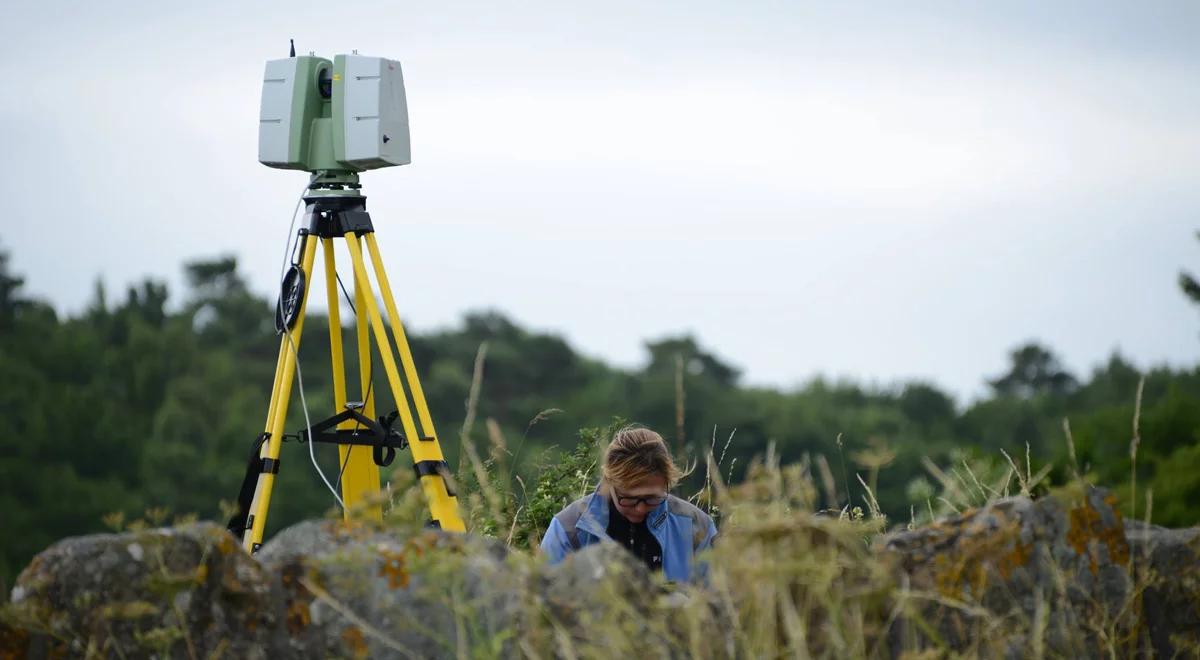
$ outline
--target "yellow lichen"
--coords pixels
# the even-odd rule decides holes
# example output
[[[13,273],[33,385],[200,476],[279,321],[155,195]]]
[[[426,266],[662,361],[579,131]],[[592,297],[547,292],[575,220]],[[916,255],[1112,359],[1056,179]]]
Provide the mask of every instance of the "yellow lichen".
[[[136,619],[148,616],[157,615],[160,611],[160,606],[144,601],[128,601],[130,602],[111,603],[103,606],[100,611],[100,616],[107,620],[115,619],[120,620]]]
[[[222,535],[217,542],[217,550],[224,555],[228,555],[240,549],[240,546],[235,542],[231,536],[227,535]]]

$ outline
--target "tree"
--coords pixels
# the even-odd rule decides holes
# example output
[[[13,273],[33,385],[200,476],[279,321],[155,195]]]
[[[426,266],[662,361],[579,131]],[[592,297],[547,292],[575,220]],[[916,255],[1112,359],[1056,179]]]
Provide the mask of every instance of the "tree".
[[[952,422],[955,416],[955,408],[953,400],[943,392],[930,384],[915,382],[904,386],[899,398],[899,404],[902,411],[910,420],[922,426],[927,428],[938,422]]]
[[[199,260],[185,264],[185,273],[194,295],[197,300],[209,300],[226,296],[244,291],[246,287],[244,282],[237,272],[237,262],[236,257],[227,255],[211,260]]]
[[[10,274],[8,263],[10,255],[4,251],[0,251],[0,329],[11,329],[19,309],[26,303],[19,296],[19,289],[24,285],[24,279]]]
[[[646,347],[650,355],[649,363],[645,369],[646,373],[674,374],[677,368],[678,360],[682,358],[688,376],[704,376],[711,379],[720,386],[727,387],[735,385],[740,375],[737,369],[724,363],[712,354],[702,350],[695,339],[690,334],[678,337],[671,337],[656,341],[647,342]]]
[[[1066,395],[1077,388],[1076,378],[1064,369],[1055,355],[1048,349],[1035,342],[1030,342],[1013,350],[1010,354],[1011,366],[1008,373],[1003,376],[987,381],[996,394],[1002,396],[1014,396],[1020,398],[1031,398],[1036,395],[1045,394],[1057,396]]]
[[[1179,275],[1179,285],[1185,296],[1194,304],[1200,306],[1200,282],[1194,277],[1186,271],[1181,271]],[[1197,232],[1197,238],[1200,239],[1200,232]]]

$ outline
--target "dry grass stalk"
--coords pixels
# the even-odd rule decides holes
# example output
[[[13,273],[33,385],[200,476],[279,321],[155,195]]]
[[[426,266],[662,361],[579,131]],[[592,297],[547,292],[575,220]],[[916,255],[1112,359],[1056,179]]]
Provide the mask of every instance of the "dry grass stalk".
[[[836,483],[828,462],[823,454],[817,454],[817,465],[821,480],[827,505],[830,509],[837,509],[839,506],[839,498],[836,491]]]
[[[462,482],[464,463],[465,448],[470,442],[470,434],[476,416],[483,375],[485,361],[488,348],[488,342],[484,341],[479,344],[474,362],[472,379],[466,406],[466,412],[460,432],[460,451],[458,468],[456,472],[459,477],[459,481]]]
[[[675,414],[676,436],[676,456],[683,457],[685,444],[685,400],[686,394],[684,384],[684,355],[680,352],[676,355],[675,382]]]
[[[1020,493],[1024,496],[1031,496],[1031,492],[1029,484],[1029,480],[1026,476],[1022,474],[1020,470],[1009,454],[1002,448],[999,450],[1008,462],[1016,476],[1020,485]]]
[[[1139,380],[1136,394],[1135,409],[1132,424],[1133,433],[1130,445],[1131,475],[1130,497],[1131,509],[1131,517],[1136,519],[1136,473],[1137,453],[1140,442],[1140,418],[1145,380],[1143,375]]]
[[[1070,466],[1074,477],[1077,482],[1083,482],[1079,472],[1075,446],[1069,420],[1065,416],[1062,421],[1062,426],[1067,443]]]

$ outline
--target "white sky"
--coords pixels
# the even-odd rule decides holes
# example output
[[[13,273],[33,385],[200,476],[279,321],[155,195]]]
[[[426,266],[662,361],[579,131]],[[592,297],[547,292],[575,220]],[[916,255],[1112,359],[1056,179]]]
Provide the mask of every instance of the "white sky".
[[[1007,364],[1007,350],[1032,337],[1051,345],[1080,376],[1117,348],[1140,365],[1194,365],[1200,357],[1200,316],[1177,290],[1178,271],[1200,267],[1200,3],[921,3],[887,4],[751,2],[463,3],[199,3],[99,2],[10,7],[0,28],[0,50],[8,72],[0,106],[2,160],[0,242],[30,290],[72,314],[87,304],[98,276],[119,299],[126,285],[148,276],[168,281],[180,300],[183,261],[234,253],[258,293],[273,291],[291,210],[306,177],[257,164],[257,116],[263,61],[287,55],[287,39],[327,57],[354,49],[403,61],[412,127],[413,165],[362,175],[401,311],[417,331],[454,324],[465,310],[493,306],[534,329],[559,332],[583,352],[629,367],[642,363],[644,340],[689,330],[754,383],[789,386],[821,373],[880,385],[924,377],[968,399]]]

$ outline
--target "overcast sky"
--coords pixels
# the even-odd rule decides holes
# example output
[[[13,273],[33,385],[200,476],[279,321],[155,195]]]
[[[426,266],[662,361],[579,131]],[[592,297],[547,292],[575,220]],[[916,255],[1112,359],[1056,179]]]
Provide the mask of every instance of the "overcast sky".
[[[644,340],[689,331],[756,384],[793,386],[819,373],[883,386],[919,377],[942,385],[964,401],[982,392],[983,378],[1004,371],[1009,349],[1030,338],[1048,343],[1081,376],[1117,349],[1140,365],[1194,365],[1200,357],[1200,310],[1190,307],[1175,284],[1180,269],[1200,270],[1200,3],[838,3],[694,2],[570,3],[233,3],[104,2],[10,6],[0,27],[5,76],[0,113],[2,156],[0,241],[28,288],[70,314],[83,309],[100,277],[114,298],[145,276],[168,281],[177,304],[183,295],[182,262],[234,253],[256,292],[274,291],[292,207],[307,177],[257,164],[257,117],[264,60],[286,56],[288,38],[324,57],[356,50],[403,62],[412,131],[413,164],[363,174],[365,191],[402,313],[417,332],[453,325],[466,309],[497,308],[533,329],[559,332],[580,351],[628,367],[644,361]]]

